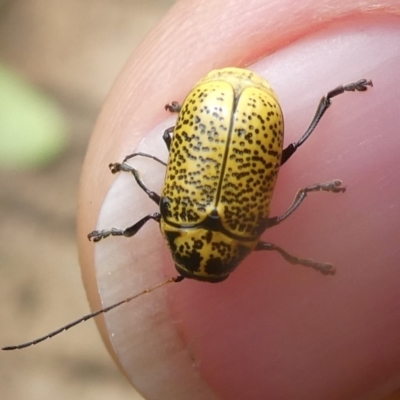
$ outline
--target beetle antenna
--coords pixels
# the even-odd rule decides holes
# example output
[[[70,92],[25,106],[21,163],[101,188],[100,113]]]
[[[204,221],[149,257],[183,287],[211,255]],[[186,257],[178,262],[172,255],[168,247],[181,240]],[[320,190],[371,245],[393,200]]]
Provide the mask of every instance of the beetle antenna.
[[[171,278],[152,287],[146,289],[141,292],[131,296],[125,299],[114,304],[86,315],[56,330],[46,335],[29,342],[17,345],[3,347],[2,350],[9,350],[22,349],[39,343],[54,336],[59,334],[64,331],[69,329],[83,322],[105,313],[121,305],[129,302],[143,295],[151,292],[167,284],[180,282],[185,278],[179,275]]]

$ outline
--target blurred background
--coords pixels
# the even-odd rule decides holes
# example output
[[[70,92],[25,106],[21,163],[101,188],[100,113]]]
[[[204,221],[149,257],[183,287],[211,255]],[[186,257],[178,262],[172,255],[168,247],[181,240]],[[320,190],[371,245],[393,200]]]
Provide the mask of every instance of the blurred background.
[[[116,76],[135,47],[173,4],[172,0],[0,0],[0,298],[0,346],[9,345],[33,339],[89,312],[80,276],[75,239],[77,194],[80,171],[91,132],[102,104]],[[140,399],[113,363],[103,346],[93,322],[88,322],[44,343],[24,350],[0,353],[0,396],[1,400],[94,399]]]

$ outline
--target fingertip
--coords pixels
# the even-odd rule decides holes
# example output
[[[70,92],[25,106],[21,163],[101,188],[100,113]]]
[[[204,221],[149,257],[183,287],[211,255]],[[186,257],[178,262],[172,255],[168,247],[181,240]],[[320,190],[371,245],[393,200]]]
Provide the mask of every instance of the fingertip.
[[[302,390],[305,398],[307,393],[320,390],[318,399],[325,396],[324,388],[298,378],[303,373],[299,364],[314,357],[312,340],[326,333],[324,316],[325,308],[316,306],[314,302],[330,305],[329,297],[333,295],[338,281],[328,283],[305,273],[295,271],[296,284],[291,285],[287,265],[273,259],[273,266],[283,266],[283,272],[271,267],[273,273],[251,269],[251,277],[243,277],[244,269],[251,267],[251,262],[244,263],[238,279],[231,277],[226,283],[211,288],[200,283],[185,281],[179,285],[163,289],[107,316],[107,332],[126,374],[152,397],[157,398],[166,391],[174,398],[188,398],[187,394],[197,390],[198,398],[214,397],[208,383],[230,398],[236,393],[256,386],[255,399],[272,390],[278,397],[291,391],[282,383],[293,378],[295,391]],[[113,178],[105,166],[110,162],[118,161],[135,149],[146,134],[138,150],[166,157],[167,153],[161,139],[161,132],[174,123],[161,108],[172,100],[181,100],[200,75],[217,65],[245,64],[253,59],[257,45],[241,54],[232,44],[226,47],[218,45],[202,53],[201,61],[194,57],[186,63],[181,61],[179,52],[191,45],[196,46],[194,39],[168,44],[161,36],[172,31],[159,29],[151,38],[152,54],[142,47],[117,82],[101,116],[89,151],[83,176],[80,221],[81,238],[93,229],[114,226],[125,227],[155,209],[144,193],[137,189],[132,177],[125,173]],[[306,126],[320,97],[335,85],[369,75],[381,83],[393,67],[387,64],[388,53],[360,62],[360,56],[373,43],[374,31],[364,36],[362,24],[345,32],[341,27],[304,40],[307,46],[300,42],[250,67],[268,78],[281,99],[287,120],[287,140],[295,140],[299,135],[299,129]],[[353,188],[360,187],[360,171],[353,167],[354,175],[346,172],[360,143],[360,132],[369,138],[377,128],[378,120],[372,124],[370,118],[373,108],[368,101],[355,96],[368,96],[364,92],[340,99],[302,152],[294,163],[283,171],[277,202],[287,195],[288,201],[300,186],[340,175]],[[144,233],[134,239],[111,238],[94,246],[85,239],[81,246],[82,264],[91,266],[85,272],[98,280],[91,288],[95,298],[99,292],[104,306],[175,273],[171,259],[154,223],[142,229]],[[354,219],[354,212],[342,212],[345,203],[333,199],[303,211],[312,218],[293,220],[294,231],[274,232],[274,236],[291,246],[303,248],[318,256],[341,255],[340,260],[358,254],[343,251],[341,234],[331,234],[342,226],[342,220]],[[147,160],[138,165],[147,184],[156,189],[162,185],[163,170]],[[336,363],[333,369],[326,369],[330,381],[340,386],[340,363]],[[322,360],[316,356],[316,362],[309,364],[310,370],[322,375],[322,382],[326,382]],[[317,342],[318,352],[330,351],[329,338]],[[295,353],[297,345],[304,349],[292,364],[289,348]],[[311,333],[300,328],[301,318],[312,326]],[[294,337],[284,331],[284,324],[294,324]],[[318,239],[307,249],[307,241],[316,231]],[[321,221],[328,205],[336,210]],[[290,305],[290,299],[302,298],[300,304]],[[378,45],[370,50],[371,54],[381,54]],[[337,308],[330,312],[342,323]],[[271,346],[280,350],[286,346],[285,354],[271,350]],[[314,311],[315,321],[309,319],[310,309]],[[263,267],[265,263],[259,256],[256,263]],[[340,271],[346,271],[346,262],[342,262]],[[273,372],[276,366],[286,373]],[[202,49],[193,46],[193,54]],[[240,48],[247,42],[242,40],[238,44]],[[160,47],[160,56],[153,56]],[[398,61],[392,57],[395,67]],[[304,233],[304,225],[310,233]]]

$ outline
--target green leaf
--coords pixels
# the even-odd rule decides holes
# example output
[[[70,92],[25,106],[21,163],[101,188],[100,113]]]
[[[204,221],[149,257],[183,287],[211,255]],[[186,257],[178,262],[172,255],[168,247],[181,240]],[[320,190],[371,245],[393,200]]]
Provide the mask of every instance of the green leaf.
[[[28,169],[41,167],[54,160],[66,146],[66,129],[63,117],[54,100],[34,88],[12,71],[0,64],[0,169]]]

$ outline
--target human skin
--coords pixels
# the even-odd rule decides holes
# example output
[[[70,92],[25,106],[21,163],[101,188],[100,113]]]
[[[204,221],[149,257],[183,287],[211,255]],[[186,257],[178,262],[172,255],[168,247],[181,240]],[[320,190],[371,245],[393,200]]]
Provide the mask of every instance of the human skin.
[[[400,253],[398,249],[400,210],[400,175],[398,171],[400,74],[400,1],[360,2],[307,0],[296,6],[291,1],[237,0],[179,1],[135,52],[116,81],[100,115],[87,154],[82,174],[78,221],[78,233],[81,265],[89,299],[93,310],[109,305],[177,274],[156,223],[151,221],[133,238],[108,238],[95,244],[87,240],[87,234],[94,229],[129,226],[146,214],[157,211],[157,206],[144,195],[129,174],[112,175],[106,167],[137,149],[168,158],[161,135],[164,129],[173,125],[176,117],[165,112],[164,105],[174,100],[182,102],[191,87],[210,70],[227,66],[248,67],[268,79],[280,98],[285,117],[285,145],[298,139],[307,127],[323,94],[339,85],[363,78],[373,79],[374,87],[363,93],[346,93],[333,99],[332,105],[311,137],[281,169],[272,205],[272,215],[283,214],[300,187],[340,178],[347,187],[345,194],[316,193],[309,196],[296,213],[281,225],[266,232],[262,237],[299,256],[332,262],[337,267],[337,275],[327,277],[305,267],[290,265],[276,254],[267,252],[252,253],[224,283],[212,284],[190,280],[168,285],[116,309],[97,321],[103,338],[115,360],[135,387],[148,399],[339,399],[385,399],[400,388],[400,334],[399,311]],[[135,160],[149,188],[160,192],[165,170],[151,160]]]

